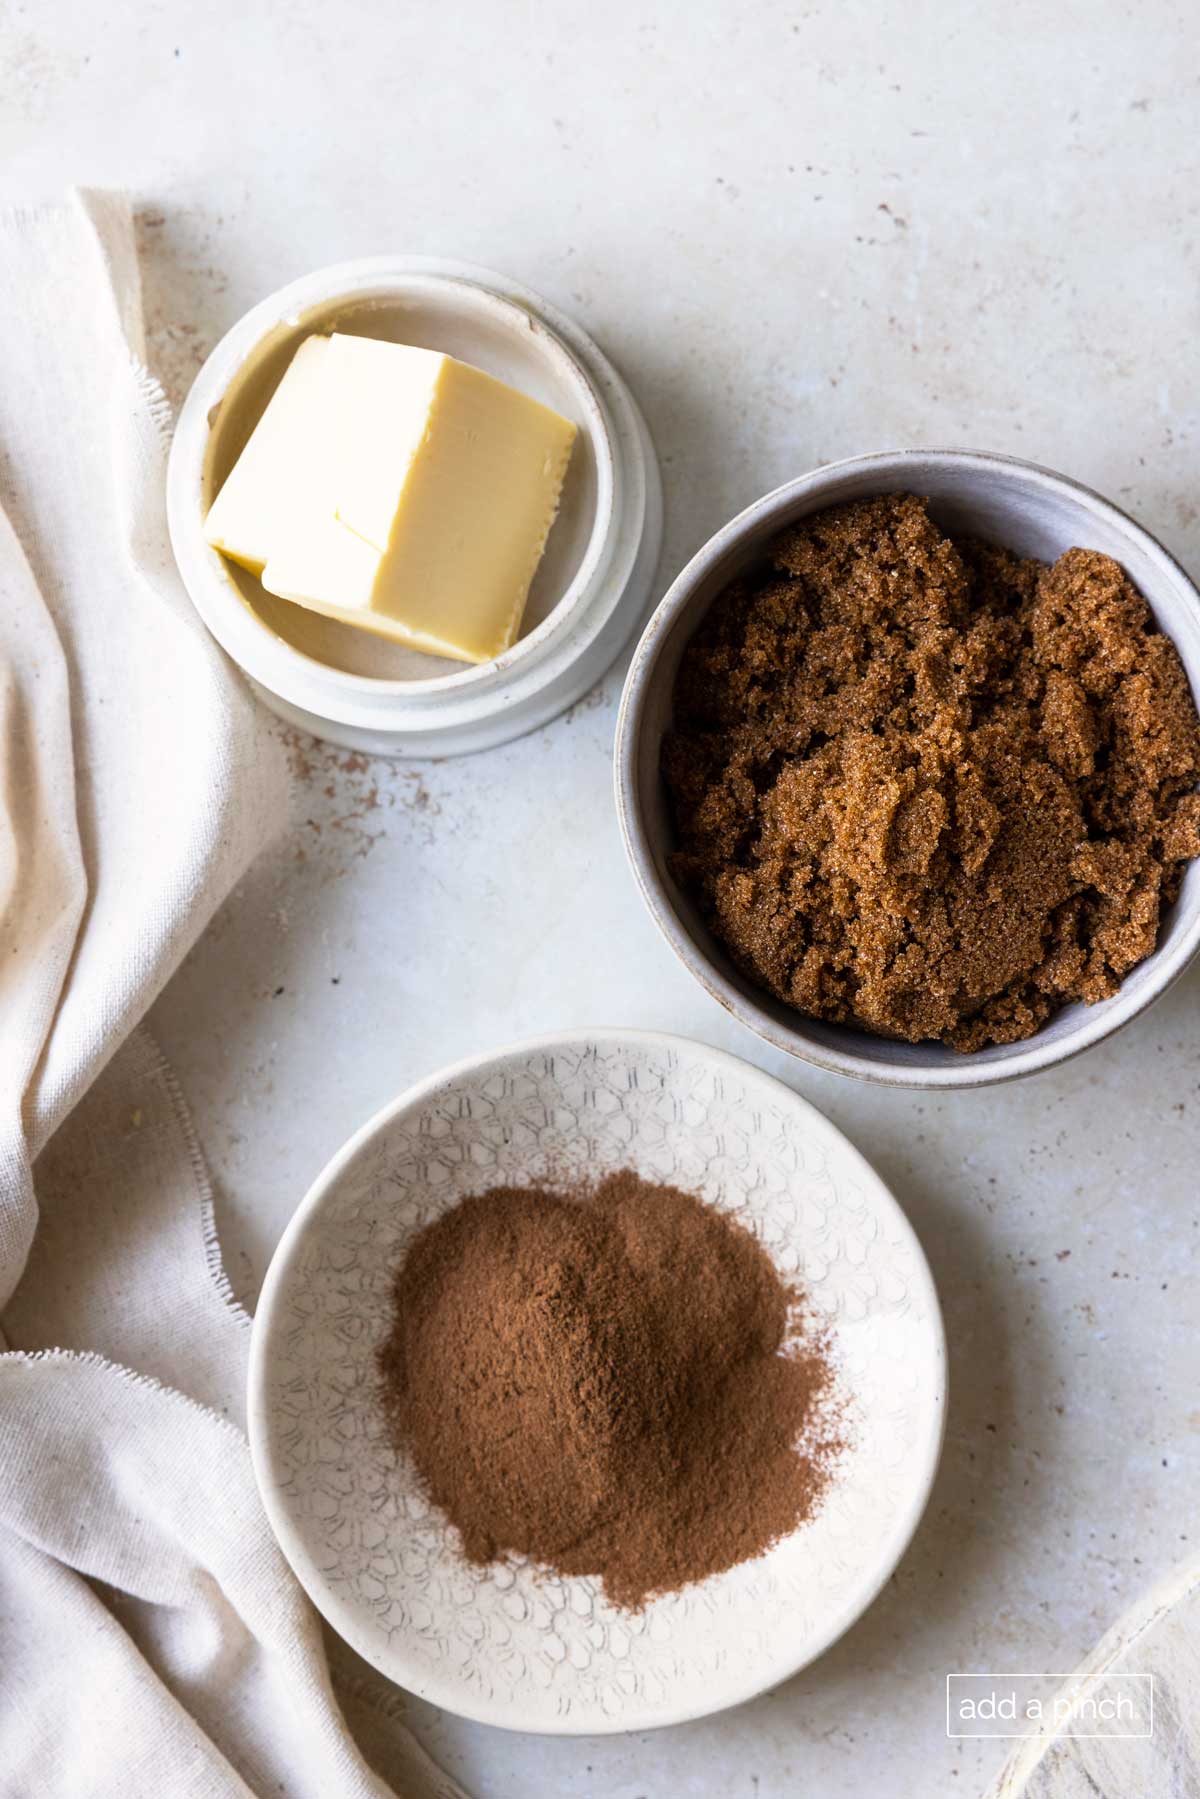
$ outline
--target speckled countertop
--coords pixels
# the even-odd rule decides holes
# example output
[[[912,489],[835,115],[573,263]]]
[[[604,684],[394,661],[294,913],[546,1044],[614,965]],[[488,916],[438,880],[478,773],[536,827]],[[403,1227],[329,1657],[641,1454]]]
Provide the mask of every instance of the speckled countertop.
[[[441,252],[511,271],[575,314],[621,366],[643,405],[662,457],[669,508],[663,579],[741,504],[815,462],[876,447],[968,445],[1032,456],[1120,499],[1194,569],[1199,567],[1200,50],[1187,8],[1162,3],[934,6],[733,4],[380,6],[130,0],[0,3],[0,200],[38,199],[70,180],[131,187],[139,204],[151,354],[176,398],[221,330],[266,290],[321,262],[388,249]],[[528,739],[472,760],[415,766],[378,764],[289,736],[296,797],[292,828],[243,882],[150,1018],[188,1093],[214,1171],[231,1273],[251,1298],[291,1207],[327,1156],[384,1099],[445,1060],[537,1030],[596,1022],[672,1028],[724,1045],[784,1075],[842,1125],[889,1179],[925,1242],[946,1308],[953,1380],[946,1456],[925,1524],[885,1596],[838,1647],[781,1691],[725,1717],[648,1738],[540,1741],[476,1728],[412,1703],[417,1730],[474,1794],[632,1799],[707,1794],[919,1799],[979,1791],[1005,1745],[946,1741],[943,1676],[961,1668],[1067,1670],[1145,1581],[1188,1553],[1200,1467],[1200,1407],[1194,1382],[1200,970],[1114,1042],[1031,1084],[935,1098],[872,1089],[782,1062],[728,1020],[677,968],[644,915],[624,867],[609,793],[616,672],[568,716]]]

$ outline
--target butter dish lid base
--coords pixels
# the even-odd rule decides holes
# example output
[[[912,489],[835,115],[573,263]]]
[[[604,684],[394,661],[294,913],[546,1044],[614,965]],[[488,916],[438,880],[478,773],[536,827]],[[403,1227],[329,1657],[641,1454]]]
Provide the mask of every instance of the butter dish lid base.
[[[167,502],[173,547],[188,592],[205,622],[271,708],[298,728],[363,753],[412,758],[472,753],[539,728],[578,700],[603,675],[642,621],[649,604],[662,540],[662,493],[657,460],[644,421],[624,381],[582,329],[541,297],[503,275],[458,262],[419,256],[387,256],[338,265],[296,280],[252,309],[212,351],[183,406],[171,451]],[[299,342],[314,330],[345,329],[443,348],[572,413],[580,427],[576,454],[518,642],[493,663],[468,667],[363,638],[365,634],[266,594],[255,577],[227,562],[203,540],[204,513]]]

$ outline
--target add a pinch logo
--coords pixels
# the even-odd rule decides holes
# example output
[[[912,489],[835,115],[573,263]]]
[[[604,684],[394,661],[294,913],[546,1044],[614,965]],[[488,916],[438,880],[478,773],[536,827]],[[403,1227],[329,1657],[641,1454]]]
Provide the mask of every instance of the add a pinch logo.
[[[946,1732],[952,1738],[1024,1738],[1049,1733],[1064,1737],[1152,1737],[1154,1726],[1154,1676],[1140,1673],[1106,1673],[1091,1675],[950,1673],[946,1678]]]

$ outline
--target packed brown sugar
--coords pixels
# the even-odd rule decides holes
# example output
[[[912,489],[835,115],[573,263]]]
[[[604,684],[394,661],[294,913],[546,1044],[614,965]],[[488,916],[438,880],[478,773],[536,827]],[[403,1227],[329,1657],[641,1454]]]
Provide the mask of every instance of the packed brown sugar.
[[[673,868],[743,972],[799,1011],[912,1042],[936,1038],[965,1051],[1030,1036],[1063,1003],[1105,999],[1156,944],[1162,910],[1176,897],[1186,861],[1200,853],[1200,725],[1179,656],[1118,564],[1104,554],[1073,547],[1050,566],[941,532],[920,498],[904,495],[866,500],[818,514],[777,539],[765,567],[721,593],[683,657],[663,763],[679,835]]]
[[[515,1552],[562,1574],[598,1576],[610,1601],[630,1609],[755,1556],[813,1516],[832,1475],[841,1438],[840,1410],[826,1346],[757,1239],[728,1215],[691,1195],[625,1171],[577,1189],[499,1188],[467,1198],[416,1236],[395,1279],[393,1326],[379,1357],[384,1403],[397,1446],[409,1455],[428,1494],[457,1528],[466,1559],[481,1564]]]

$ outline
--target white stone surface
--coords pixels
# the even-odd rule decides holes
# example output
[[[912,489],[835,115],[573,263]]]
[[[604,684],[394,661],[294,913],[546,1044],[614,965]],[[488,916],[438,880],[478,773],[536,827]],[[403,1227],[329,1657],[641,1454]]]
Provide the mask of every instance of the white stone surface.
[[[1200,290],[1199,54],[1190,8],[1168,4],[795,4],[534,5],[209,0],[209,5],[9,1],[0,8],[0,200],[37,200],[70,180],[131,186],[140,204],[152,354],[178,396],[208,345],[256,297],[317,263],[387,249],[442,252],[511,271],[578,316],[634,384],[663,457],[669,515],[663,579],[739,505],[815,461],[876,447],[963,444],[1024,454],[1083,479],[1126,505],[1195,569],[1200,563],[1196,293]],[[470,1726],[413,1704],[419,1734],[481,1796],[887,1795],[910,1799],[980,1791],[1005,1745],[946,1741],[943,1676],[952,1669],[1068,1670],[1146,1581],[1189,1553],[1200,1459],[1200,1417],[1194,1379],[1200,973],[1109,1045],[1032,1084],[928,1100],[782,1066],[690,984],[654,936],[623,866],[608,788],[616,673],[567,719],[482,759],[417,767],[370,765],[294,740],[295,821],[219,917],[150,1020],[190,1096],[217,1181],[234,1278],[252,1295],[283,1222],[322,1161],[377,1104],[441,1061],[539,1029],[610,1022],[690,1032],[780,1071],[848,1131],[891,1182],[926,1243],[946,1308],[952,1367],[948,1446],[927,1520],[888,1592],[840,1646],[774,1695],[727,1716],[648,1738],[544,1742]]]

